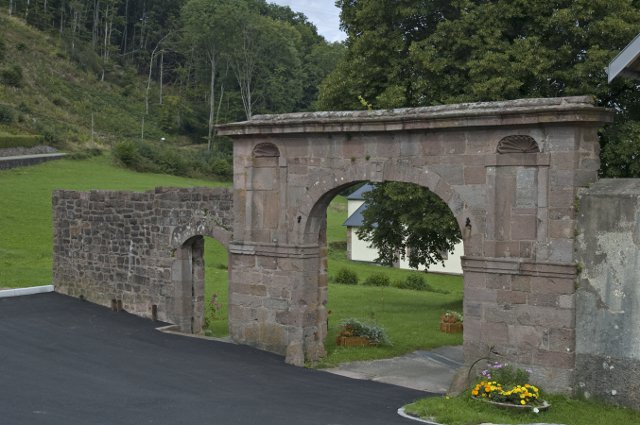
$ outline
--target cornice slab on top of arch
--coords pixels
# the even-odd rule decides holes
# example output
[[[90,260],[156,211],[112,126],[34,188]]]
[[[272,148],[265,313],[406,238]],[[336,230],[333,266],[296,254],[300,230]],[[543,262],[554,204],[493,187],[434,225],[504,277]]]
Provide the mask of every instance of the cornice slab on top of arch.
[[[473,103],[387,110],[361,111],[333,111],[254,116],[250,121],[224,124],[217,127],[219,135],[234,136],[302,134],[309,133],[387,132],[432,129],[529,125],[545,123],[592,123],[598,126],[613,120],[613,112],[607,109],[595,106],[593,97],[587,96],[572,97],[533,99],[524,99],[509,101]]]
[[[304,235],[313,235],[317,232],[309,227],[315,221],[310,218],[317,214],[323,214],[326,202],[322,202],[326,194],[349,184],[369,181],[373,182],[394,181],[416,184],[427,188],[443,200],[448,206],[462,229],[465,223],[468,209],[478,209],[477,205],[470,204],[463,194],[456,190],[456,186],[450,184],[427,166],[419,168],[383,167],[379,170],[373,167],[354,166],[342,171],[332,170],[331,175],[325,179],[320,179],[310,186],[299,206],[299,214],[306,218]]]

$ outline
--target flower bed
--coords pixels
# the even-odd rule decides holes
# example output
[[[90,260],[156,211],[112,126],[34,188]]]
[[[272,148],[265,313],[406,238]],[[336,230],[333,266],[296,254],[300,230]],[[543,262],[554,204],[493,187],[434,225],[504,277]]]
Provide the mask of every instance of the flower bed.
[[[529,381],[529,371],[496,362],[488,365],[487,369],[482,371],[480,381],[471,389],[471,397],[477,399],[482,400],[502,408],[514,410],[532,410],[536,413],[547,409],[551,406],[540,398],[540,389],[534,385],[527,383],[522,383]]]
[[[535,405],[540,404],[539,398],[540,396],[539,389],[535,386],[528,384],[520,385],[516,385],[505,390],[502,385],[496,381],[480,381],[473,389],[471,393],[473,397],[487,399],[496,402],[514,405]]]

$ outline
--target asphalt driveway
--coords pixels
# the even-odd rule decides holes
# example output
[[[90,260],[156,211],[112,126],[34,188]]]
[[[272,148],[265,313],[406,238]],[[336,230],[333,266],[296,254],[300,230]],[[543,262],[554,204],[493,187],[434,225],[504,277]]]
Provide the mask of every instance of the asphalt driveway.
[[[85,425],[164,424],[168,425],[215,424],[325,424],[344,425],[409,424],[414,423],[397,415],[396,410],[404,404],[429,394],[423,392],[375,382],[350,379],[320,371],[285,365],[282,357],[247,347],[162,333],[155,330],[157,323],[57,294],[46,294],[0,299],[0,425]]]

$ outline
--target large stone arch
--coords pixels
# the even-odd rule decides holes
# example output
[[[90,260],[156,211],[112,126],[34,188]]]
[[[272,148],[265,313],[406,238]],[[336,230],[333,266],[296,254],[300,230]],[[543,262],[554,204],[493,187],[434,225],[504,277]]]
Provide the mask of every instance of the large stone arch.
[[[336,170],[333,180],[327,181],[310,189],[304,207],[300,212],[301,216],[308,217],[303,234],[305,238],[302,242],[308,244],[319,229],[317,221],[323,214],[330,201],[339,193],[349,187],[362,182],[373,182],[394,181],[414,184],[425,187],[440,197],[448,205],[463,232],[470,214],[467,207],[469,205],[462,196],[443,179],[438,175],[430,170],[428,166],[419,173],[405,173],[401,174],[393,172],[384,173],[380,175],[367,176],[366,168],[363,173],[355,172],[343,173],[349,175],[341,175],[341,170]],[[395,165],[393,161],[391,166],[384,168],[393,171]]]
[[[296,364],[323,356],[326,331],[326,281],[323,246],[318,235],[322,228],[322,211],[338,189],[355,181],[404,181],[426,186],[447,202],[464,231],[465,253],[463,260],[465,295],[465,358],[469,364],[493,350],[509,361],[532,369],[534,377],[552,390],[570,390],[575,366],[575,287],[576,269],[573,249],[575,217],[575,200],[578,189],[596,181],[599,166],[597,130],[611,119],[611,112],[594,106],[591,97],[553,98],[382,111],[306,113],[255,117],[251,121],[220,126],[218,134],[230,136],[234,142],[234,234],[230,249],[230,329],[233,340],[287,355],[287,361]]]

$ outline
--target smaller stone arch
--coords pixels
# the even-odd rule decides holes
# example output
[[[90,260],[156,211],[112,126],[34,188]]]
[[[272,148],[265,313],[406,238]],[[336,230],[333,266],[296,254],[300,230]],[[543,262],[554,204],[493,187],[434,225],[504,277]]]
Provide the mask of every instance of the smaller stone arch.
[[[537,142],[533,137],[526,135],[511,135],[505,137],[499,141],[497,148],[497,154],[522,153],[537,153],[541,151]]]
[[[188,239],[175,251],[174,259],[171,269],[171,277],[174,294],[173,298],[174,308],[173,314],[175,322],[183,332],[192,333],[198,333],[202,331],[204,316],[204,237],[199,234]]]
[[[208,236],[214,238],[223,245],[228,248],[231,238],[232,232],[218,220],[214,217],[207,217],[200,220],[180,226],[176,226],[172,231],[170,245],[172,249],[176,249],[182,246],[185,242],[194,237],[199,236]]]

